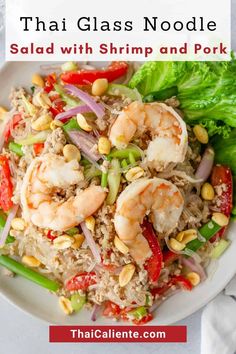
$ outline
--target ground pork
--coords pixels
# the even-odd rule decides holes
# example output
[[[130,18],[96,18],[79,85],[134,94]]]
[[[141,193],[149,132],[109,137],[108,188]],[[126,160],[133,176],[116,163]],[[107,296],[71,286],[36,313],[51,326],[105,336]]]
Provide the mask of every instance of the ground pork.
[[[62,154],[63,148],[66,144],[66,138],[61,128],[56,128],[58,129],[53,130],[51,134],[48,136],[44,146],[43,154],[49,153]]]

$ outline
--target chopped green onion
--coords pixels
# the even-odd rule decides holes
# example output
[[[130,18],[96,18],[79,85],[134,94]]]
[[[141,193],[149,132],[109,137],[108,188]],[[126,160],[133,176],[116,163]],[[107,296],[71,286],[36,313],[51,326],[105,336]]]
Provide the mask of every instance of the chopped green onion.
[[[76,63],[72,61],[68,62],[65,62],[65,63],[61,65],[61,70],[64,72],[71,71],[75,71],[79,68],[78,67],[77,63]]]
[[[106,172],[102,172],[101,181],[101,185],[104,189],[105,188],[107,187],[108,179],[108,173]]]
[[[113,159],[111,162],[111,167],[108,171],[108,182],[109,192],[106,201],[108,205],[112,205],[115,202],[119,189],[121,177],[120,168],[120,164],[118,159]]]
[[[66,94],[62,87],[63,86],[61,86],[57,84],[55,84],[54,87],[56,91],[61,97],[64,102],[69,106],[71,107],[75,107],[81,104],[81,102],[80,101],[76,99],[71,97],[70,95]]]
[[[73,119],[70,119],[67,123],[62,126],[63,130],[66,132],[73,130],[81,130],[81,129],[75,118],[71,118]]]
[[[14,142],[10,142],[8,146],[9,150],[13,152],[17,155],[19,156],[23,156],[24,154],[22,150],[22,146],[21,145]]]
[[[173,87],[168,88],[158,91],[152,92],[143,97],[143,102],[145,102],[162,101],[177,95],[178,94],[178,90],[177,86],[173,86]]]
[[[129,154],[129,160],[132,165],[134,165],[136,162],[134,155],[131,151]]]
[[[79,229],[76,227],[74,227],[66,231],[66,234],[70,235],[68,236],[73,236],[79,233]]]
[[[17,274],[22,276],[27,279],[51,291],[56,292],[60,287],[59,283],[55,281],[51,280],[20,263],[9,257],[4,255],[0,255],[0,265],[7,268],[11,271]]]
[[[135,159],[135,160],[140,158],[141,157],[141,153],[139,148],[138,147],[136,148],[132,145],[133,146],[128,146],[127,148],[119,150],[116,149],[112,150],[108,156],[108,157],[112,158],[125,159],[129,158],[129,154],[132,153]]]
[[[192,241],[187,244],[185,249],[189,249],[195,252],[205,244],[205,242],[211,239],[222,227],[212,220],[210,220],[210,221],[201,227],[198,231],[201,236],[205,238],[206,241],[204,242],[199,240],[200,239],[196,239]]]
[[[211,258],[217,259],[218,258],[223,254],[230,244],[230,241],[224,239],[220,239],[219,243],[215,246],[211,254]]]
[[[35,88],[35,86],[32,86],[31,88],[32,94],[34,94]]]
[[[131,99],[132,101],[141,100],[141,96],[137,90],[138,89],[131,89],[124,85],[118,84],[109,84],[108,89],[106,92],[106,94],[113,96],[124,96]]]
[[[83,307],[86,302],[86,295],[75,294],[71,296],[71,305],[73,309],[75,312],[79,312]]]
[[[47,138],[51,131],[49,130],[45,130],[33,135],[29,135],[24,139],[17,141],[18,144],[23,145],[32,145],[37,143],[41,143],[45,142]]]
[[[133,310],[128,312],[128,315],[130,315],[137,320],[141,320],[144,316],[146,316],[148,312],[147,313],[147,309],[143,306],[141,306]]]

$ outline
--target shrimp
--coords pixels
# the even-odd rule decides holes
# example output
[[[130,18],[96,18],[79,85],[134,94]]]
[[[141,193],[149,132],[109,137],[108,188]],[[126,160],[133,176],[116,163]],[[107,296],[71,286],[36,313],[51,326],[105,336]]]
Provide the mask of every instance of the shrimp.
[[[67,163],[63,157],[50,153],[34,159],[29,166],[23,179],[21,191],[21,201],[23,213],[23,217],[26,221],[31,222],[36,226],[41,228],[45,228],[56,231],[65,231],[79,224],[87,217],[93,214],[103,203],[107,193],[99,186],[91,185],[76,196],[71,197],[65,201],[57,201],[56,196],[56,192],[60,188],[66,189],[71,186],[79,183],[84,177],[78,162],[75,159]]]
[[[183,209],[184,204],[184,200],[179,190],[175,185],[168,181],[163,179],[157,178],[147,179],[149,178],[142,178],[133,182],[128,186],[124,190],[117,199],[117,204],[114,219],[115,230],[122,241],[129,247],[131,255],[137,263],[142,263],[151,255],[148,243],[142,234],[141,226],[140,225],[146,215],[150,214],[150,218],[156,231],[168,235],[175,229]]]
[[[109,135],[110,140],[114,146],[120,149],[125,148],[134,137],[140,137],[144,132],[149,132],[152,139],[148,145],[146,153],[147,161],[150,164],[158,170],[170,162],[177,163],[184,161],[187,150],[188,139],[186,125],[184,121],[174,109],[163,103],[149,103],[145,104],[137,101],[135,101],[123,110],[111,127]]]

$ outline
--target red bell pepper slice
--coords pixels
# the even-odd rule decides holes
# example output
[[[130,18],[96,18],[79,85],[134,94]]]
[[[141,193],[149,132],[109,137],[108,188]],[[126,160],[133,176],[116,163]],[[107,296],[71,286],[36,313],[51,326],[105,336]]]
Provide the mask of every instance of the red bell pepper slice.
[[[147,323],[153,319],[153,315],[150,313],[148,313],[148,314],[139,320],[135,319],[131,321],[136,325],[143,325]]]
[[[49,109],[53,116],[54,117],[55,117],[60,113],[64,112],[64,107],[66,104],[65,102],[58,100],[56,101],[54,101],[52,105]]]
[[[111,82],[126,74],[126,73],[128,69],[128,64],[125,62],[114,62],[105,69],[99,70],[80,70],[76,72],[75,71],[63,73],[61,76],[62,81],[66,83],[78,85],[85,85],[93,83],[96,80],[101,78],[105,78],[110,82]]]
[[[48,93],[49,93],[54,89],[54,85],[56,82],[56,74],[54,73],[50,74],[45,78],[45,84],[44,91]]]
[[[11,199],[13,195],[13,185],[11,181],[11,176],[8,158],[5,156],[1,155],[0,158],[0,205],[4,212],[7,212],[12,207],[13,203]]]
[[[11,134],[11,129],[14,129],[22,119],[22,118],[21,114],[15,114],[12,119],[8,122],[4,130],[4,139],[6,143],[9,141]]]
[[[35,143],[33,146],[34,151],[35,155],[40,155],[44,147],[44,143]]]
[[[107,300],[109,301],[106,301],[104,310],[103,311],[103,316],[111,318],[118,318],[120,315],[122,310],[121,309],[119,306],[111,301]]]
[[[219,208],[219,211],[228,217],[230,217],[231,212],[233,207],[233,182],[231,169],[229,167],[222,165],[215,165],[213,168],[211,178],[211,183],[215,190],[217,203],[217,208]],[[218,237],[222,237],[226,231],[226,227],[223,227],[211,240],[212,243]],[[222,185],[222,187],[220,191],[219,190]]]
[[[179,259],[180,255],[173,252],[169,250],[163,252],[163,261],[166,267],[167,266],[171,264],[175,261]]]
[[[177,285],[181,287],[185,290],[190,291],[192,290],[193,286],[189,280],[183,276],[181,275],[177,275],[179,276],[172,276],[172,277],[169,282],[160,287],[155,288],[151,289],[151,294],[155,297],[156,295],[163,296],[173,285]]]
[[[151,224],[146,220],[145,220],[142,225],[142,231],[144,236],[147,240],[149,244],[150,248],[152,252],[152,256],[147,260],[144,266],[145,269],[147,270],[150,281],[154,283],[157,282],[158,278],[159,278],[162,267],[162,263],[163,259],[162,251],[157,237],[155,233]]]
[[[181,286],[184,290],[191,291],[193,287],[192,283],[186,278],[184,276],[180,275],[176,275],[174,276],[173,276],[171,280],[173,285],[177,285]]]
[[[96,277],[96,273],[94,272],[84,272],[75,276],[67,282],[65,286],[66,290],[71,291],[83,290],[83,291],[87,290],[88,287],[97,283]]]
[[[104,263],[104,258],[102,254],[101,259],[101,264],[102,268],[103,268],[112,273],[116,271],[118,268],[118,266],[111,263],[107,264]],[[107,257],[110,258],[112,252],[113,251],[109,250],[105,253],[107,253]]]
[[[47,234],[47,238],[51,241],[53,241],[58,237],[53,235],[51,230],[49,230]]]
[[[129,320],[128,313],[133,310],[133,307],[127,307],[123,309],[120,308],[119,305],[116,304],[110,301],[106,301],[105,306],[103,313],[103,316],[111,318],[115,318],[117,319],[119,318],[125,321]],[[145,324],[153,319],[153,318],[152,314],[149,313],[140,319],[139,320],[135,319],[132,320],[132,323],[136,325],[141,325]]]

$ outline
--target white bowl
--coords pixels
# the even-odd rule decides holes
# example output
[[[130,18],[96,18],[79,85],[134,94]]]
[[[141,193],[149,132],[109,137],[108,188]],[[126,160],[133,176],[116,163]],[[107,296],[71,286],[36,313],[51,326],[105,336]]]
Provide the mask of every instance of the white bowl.
[[[203,283],[197,287],[191,292],[183,292],[179,293],[165,301],[156,312],[154,320],[149,324],[154,325],[168,325],[180,320],[192,314],[206,304],[218,294],[226,285],[234,275],[236,271],[236,240],[234,240],[236,231],[236,223],[231,223],[228,232],[228,238],[232,240],[232,244],[219,260],[215,272]],[[21,277],[10,278],[5,276],[0,271],[0,293],[13,304],[26,312],[50,323],[63,324],[70,324],[91,325],[95,323],[90,321],[91,313],[85,310],[75,315],[65,317],[58,306],[57,296],[51,294],[44,289],[28,281]],[[9,105],[8,98],[12,86],[21,86],[30,87],[32,73],[40,72],[40,65],[46,63],[34,62],[16,62],[6,64],[0,72],[1,91],[0,96],[0,105]],[[95,324],[99,325],[104,324],[115,324],[115,322],[100,317]],[[125,324],[121,322],[120,325]]]

